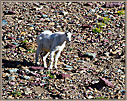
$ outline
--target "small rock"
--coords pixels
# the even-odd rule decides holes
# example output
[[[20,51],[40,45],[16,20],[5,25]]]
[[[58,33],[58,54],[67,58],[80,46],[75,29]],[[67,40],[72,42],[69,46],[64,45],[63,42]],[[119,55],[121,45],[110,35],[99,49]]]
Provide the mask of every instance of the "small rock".
[[[47,18],[49,16],[44,14],[42,16],[43,18]]]
[[[43,86],[48,83],[44,82],[43,82],[39,84],[41,85],[39,86]]]
[[[15,73],[19,70],[17,69],[12,69],[8,71],[11,73]]]
[[[90,87],[87,87],[91,90],[94,90]]]
[[[20,51],[24,52],[28,52],[27,51],[25,48],[19,47]]]
[[[108,17],[110,15],[104,14],[104,17]]]
[[[110,40],[106,40],[105,38],[104,42],[108,43],[109,41]]]
[[[76,62],[80,63],[84,63],[86,61],[82,60],[77,60]]]
[[[90,95],[91,96],[86,97],[89,99],[95,98],[94,97]]]
[[[49,79],[49,77],[41,77],[44,79]]]
[[[67,13],[68,15],[68,12],[62,11],[61,12],[60,10],[59,15],[64,15],[64,17]]]
[[[66,68],[72,68],[72,66],[66,65]]]
[[[30,27],[29,30],[33,30],[34,28],[35,27]]]
[[[38,70],[44,70],[44,67],[39,67],[35,66],[37,67],[33,66],[29,69]]]
[[[13,11],[9,11],[7,10],[2,12],[6,15],[10,15],[17,14]]]
[[[79,69],[84,71],[88,70],[88,68],[79,68]]]
[[[105,56],[109,56],[109,52],[107,52],[103,54],[107,55]]]
[[[120,69],[119,69],[115,72],[122,73],[124,72]]]
[[[9,77],[9,80],[15,80],[15,77]]]
[[[55,24],[56,23],[52,22],[48,24],[51,26],[54,26]]]
[[[99,18],[98,20],[99,22],[103,21],[103,18]]]
[[[33,92],[32,91],[30,88],[26,88],[25,93],[27,95]]]
[[[87,52],[83,55],[80,55],[80,57],[86,57],[87,59],[87,57],[91,59],[91,60],[95,58],[96,57],[96,53],[93,53]]]
[[[5,20],[2,20],[2,26],[6,25],[7,24],[9,23]]]
[[[125,90],[121,90],[119,91],[123,94],[121,95],[125,95],[126,90],[125,92]]]
[[[62,77],[65,78],[70,78],[70,75],[68,74],[62,74]]]
[[[88,3],[84,4],[84,6],[90,6],[94,5],[90,2],[86,2]]]
[[[85,24],[81,26],[83,27],[81,28],[85,28],[83,29],[87,28],[91,28],[93,26]]]
[[[13,98],[11,94],[9,97],[8,95],[8,99],[14,99],[14,96]]]
[[[4,48],[16,48],[16,45],[11,44],[7,44]]]
[[[25,79],[28,80],[31,78],[28,76],[24,76]]]
[[[117,2],[114,2],[110,3],[106,3],[101,7],[109,8],[118,7],[122,5],[122,4]]]
[[[11,82],[8,84],[12,85],[15,85],[15,82]]]
[[[55,6],[51,6],[52,9],[55,9],[57,7]]]
[[[7,40],[17,39],[15,37],[8,37]]]
[[[31,72],[32,75],[35,76],[40,77],[40,74]]]
[[[68,70],[72,70],[74,68],[72,66],[66,65],[67,66],[63,69]]]
[[[14,42],[13,44],[17,46],[20,45],[18,43]]]
[[[26,35],[26,32],[22,32],[19,34],[23,35]]]
[[[114,87],[112,83],[104,78],[100,78],[101,80],[105,82],[106,85],[113,88]]]

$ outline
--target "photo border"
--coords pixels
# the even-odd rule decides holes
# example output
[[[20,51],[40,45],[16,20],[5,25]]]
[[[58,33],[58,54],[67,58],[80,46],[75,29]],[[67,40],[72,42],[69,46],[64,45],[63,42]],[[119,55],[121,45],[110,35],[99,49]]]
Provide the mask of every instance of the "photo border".
[[[1,32],[0,37],[0,46],[2,46],[2,2],[44,2],[42,1],[47,2],[98,2],[96,1],[105,2],[125,2],[125,20],[126,18],[125,23],[125,38],[127,39],[127,0],[110,0],[112,1],[108,0],[103,0],[105,1],[101,0],[88,0],[90,1],[86,0],[68,0],[70,1],[66,0],[53,0],[55,1],[49,0],[36,0],[38,1],[32,0],[1,0],[0,3],[0,34]],[[0,67],[1,65],[0,72],[0,100],[7,100],[8,101],[8,99],[2,99],[2,47],[0,47]],[[126,49],[127,51],[127,45],[125,47],[125,61],[126,67],[124,68],[126,68],[127,66],[127,57],[126,53],[127,55]],[[125,84],[126,90],[126,95],[125,100],[127,97],[127,87]],[[127,75],[127,70],[126,69],[125,70],[126,75],[125,73],[126,77]],[[125,81],[127,81],[127,77],[126,78],[125,76]],[[13,99],[16,100],[21,100],[19,99]],[[90,100],[88,99],[82,99],[85,100]],[[58,99],[58,101],[60,100],[62,99]],[[24,100],[22,101],[26,101],[28,100]],[[127,43],[127,40],[125,42]],[[41,99],[42,101],[44,100],[42,99]],[[72,99],[75,100],[77,99]],[[107,100],[102,100],[105,101]],[[34,99],[32,100],[34,101]],[[38,98],[37,100],[39,100]],[[125,101],[124,99],[123,101]]]

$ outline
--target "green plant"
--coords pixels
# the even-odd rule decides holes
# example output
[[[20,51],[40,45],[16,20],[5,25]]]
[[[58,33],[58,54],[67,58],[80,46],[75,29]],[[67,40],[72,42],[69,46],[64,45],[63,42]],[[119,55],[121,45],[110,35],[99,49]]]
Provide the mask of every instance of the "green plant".
[[[53,79],[56,77],[53,75],[49,74],[49,76],[52,80]]]
[[[50,74],[50,71],[47,71],[46,74]]]
[[[109,98],[99,97],[97,97],[95,98],[93,99],[107,99]]]
[[[108,14],[108,12],[104,13],[107,14]]]
[[[29,43],[27,42],[29,41],[26,40],[22,41],[22,43]]]
[[[15,91],[11,93],[13,94],[11,95],[17,96],[21,96],[21,92],[17,91]]]
[[[99,28],[95,28],[91,30],[95,33],[99,33],[103,31]]]
[[[106,23],[111,19],[107,17],[103,17],[103,22]]]
[[[122,11],[117,11],[118,15],[122,15],[125,14],[125,10],[120,10]]]
[[[55,75],[52,75],[50,71],[47,71],[46,74],[47,74],[49,78],[54,79],[55,77]]]
[[[103,23],[98,23],[98,26],[101,28],[105,27],[107,25]]]
[[[26,51],[34,53],[36,51],[33,49],[29,49]]]

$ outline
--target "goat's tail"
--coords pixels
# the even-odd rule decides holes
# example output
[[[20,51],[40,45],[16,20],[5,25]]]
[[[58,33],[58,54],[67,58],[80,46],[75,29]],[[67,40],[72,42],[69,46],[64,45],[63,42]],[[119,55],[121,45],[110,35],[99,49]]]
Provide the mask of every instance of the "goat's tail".
[[[39,42],[39,36],[37,36],[36,41],[37,45]]]

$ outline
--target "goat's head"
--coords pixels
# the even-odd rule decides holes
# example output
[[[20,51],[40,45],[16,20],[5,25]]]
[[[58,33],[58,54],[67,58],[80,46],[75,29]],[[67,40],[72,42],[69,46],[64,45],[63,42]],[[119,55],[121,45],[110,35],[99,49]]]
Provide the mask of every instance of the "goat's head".
[[[70,42],[71,40],[72,33],[68,32],[65,32],[65,34],[67,38],[67,42]]]

